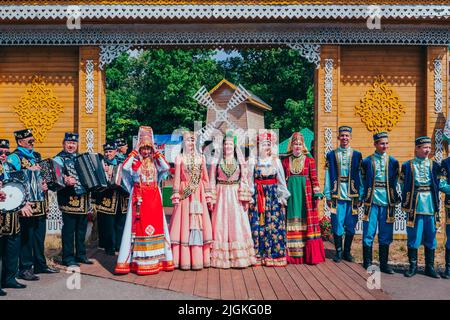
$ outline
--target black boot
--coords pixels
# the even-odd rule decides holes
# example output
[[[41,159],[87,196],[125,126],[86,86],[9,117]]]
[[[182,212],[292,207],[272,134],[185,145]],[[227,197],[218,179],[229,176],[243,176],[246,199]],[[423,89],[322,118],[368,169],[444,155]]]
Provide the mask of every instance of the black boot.
[[[342,236],[337,236],[339,235],[334,234],[334,241],[336,252],[335,256],[333,259],[334,262],[341,262],[342,258]]]
[[[380,245],[379,248],[379,252],[380,270],[381,272],[389,274],[394,274],[394,273],[393,269],[389,266],[388,262],[389,254],[389,245]]]
[[[430,249],[426,247],[425,248],[425,275],[426,275],[433,278],[440,278],[440,277],[437,273],[434,266],[435,255],[435,251],[434,249]]]
[[[450,279],[450,249],[446,249],[445,254],[445,270],[441,277],[445,279]]]
[[[351,254],[351,247],[354,235],[349,235],[351,234],[346,233],[344,243],[343,259],[349,262],[353,262],[354,260]]]
[[[411,277],[415,275],[417,272],[417,257],[418,249],[408,248],[408,256],[410,267],[409,265],[409,270],[406,271],[404,275],[407,277]]]
[[[363,265],[364,269],[368,269],[372,264],[372,246],[369,246],[363,245]]]

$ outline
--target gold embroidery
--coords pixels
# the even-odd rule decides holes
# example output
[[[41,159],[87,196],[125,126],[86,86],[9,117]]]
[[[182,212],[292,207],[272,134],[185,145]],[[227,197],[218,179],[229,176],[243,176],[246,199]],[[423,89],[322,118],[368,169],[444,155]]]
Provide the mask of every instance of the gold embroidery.
[[[68,205],[63,205],[59,206],[59,207],[62,212],[69,213],[80,214],[84,214],[88,213],[85,210],[87,206],[88,200],[88,195],[84,195],[80,196],[71,196],[69,200],[76,199],[75,201],[69,201]],[[78,203],[78,206],[73,206],[73,203]]]
[[[69,202],[70,206],[77,207],[81,206],[80,205],[80,199],[78,197],[70,196],[70,198]]]
[[[405,204],[409,203],[410,201],[411,192],[407,192],[405,202]]]
[[[104,197],[102,202],[102,206],[109,207],[110,209],[111,205],[111,199]]]
[[[333,186],[332,193],[337,192],[337,187],[338,189],[337,182],[338,181],[334,181]]]
[[[295,157],[293,156],[289,157],[289,165],[291,173],[295,175],[301,174],[301,173],[303,170],[306,158],[307,157],[303,154],[302,153],[299,157]]]
[[[21,160],[21,164],[22,168],[28,168],[32,165],[31,164],[26,158],[22,158]]]
[[[373,188],[369,187],[367,192],[366,199],[364,200],[368,201],[371,200],[371,195],[372,195],[371,193],[372,189]]]
[[[186,186],[183,190],[183,192],[179,200],[183,200],[187,198],[197,189],[200,182],[202,165],[202,161],[201,159],[199,160],[197,156],[193,155],[195,156],[189,156],[188,159],[186,166],[187,171],[189,172],[190,178]]]
[[[116,213],[118,198],[118,191],[114,191],[111,197],[109,197],[103,196],[102,199],[101,204],[97,204],[97,209],[100,213],[107,214],[114,214]]]
[[[358,191],[355,186],[355,181],[353,180],[351,180],[351,185],[352,193],[358,193]]]

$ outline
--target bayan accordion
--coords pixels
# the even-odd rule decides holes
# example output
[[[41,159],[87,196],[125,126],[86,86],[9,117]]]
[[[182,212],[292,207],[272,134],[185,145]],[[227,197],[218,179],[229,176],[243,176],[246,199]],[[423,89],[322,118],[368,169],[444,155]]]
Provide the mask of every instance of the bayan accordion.
[[[47,184],[49,190],[54,191],[62,190],[65,186],[64,182],[63,167],[53,159],[46,159],[39,162],[41,169],[41,175],[43,179]]]
[[[108,177],[108,187],[115,188],[121,188],[122,186],[122,170],[123,164],[118,164],[120,165],[112,165],[108,167],[108,173],[107,171]]]
[[[35,170],[21,169],[23,170],[12,172],[9,175],[10,179],[13,179],[22,183],[26,188],[27,193],[29,202],[41,202],[45,200],[45,195],[42,186],[42,182],[43,182],[40,170]]]
[[[97,191],[108,188],[108,182],[103,165],[103,161],[97,153],[85,153],[76,157],[75,162],[75,167],[78,173],[81,182],[85,188],[91,191]]]
[[[64,162],[66,173],[70,176],[74,177],[76,181],[76,183],[74,187],[75,194],[79,196],[87,193],[86,189],[82,184],[75,165],[75,161],[71,159],[66,159]]]

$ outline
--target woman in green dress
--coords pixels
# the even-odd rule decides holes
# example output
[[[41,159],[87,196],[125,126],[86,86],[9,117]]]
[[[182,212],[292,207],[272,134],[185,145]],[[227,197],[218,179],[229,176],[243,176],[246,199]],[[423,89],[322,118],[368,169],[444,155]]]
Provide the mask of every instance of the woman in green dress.
[[[318,213],[318,202],[321,196],[316,170],[315,161],[309,154],[304,142],[304,137],[300,132],[296,132],[292,136],[289,142],[288,149],[289,157],[285,158],[282,162],[287,182],[288,189],[291,194],[287,206],[287,257],[288,263],[295,264],[317,264],[325,261],[325,253],[320,228]]]

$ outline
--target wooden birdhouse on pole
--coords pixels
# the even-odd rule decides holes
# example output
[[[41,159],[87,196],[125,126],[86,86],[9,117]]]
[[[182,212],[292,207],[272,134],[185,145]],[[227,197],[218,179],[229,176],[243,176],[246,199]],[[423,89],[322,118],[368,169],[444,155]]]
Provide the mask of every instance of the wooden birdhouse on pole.
[[[257,96],[247,90],[241,85],[237,86],[224,79],[208,92],[204,86],[193,96],[199,103],[207,107],[207,111],[206,126],[201,129],[200,136],[201,140],[205,141],[209,140],[212,131],[219,130],[224,134],[226,130],[231,129],[236,131],[252,129],[258,130],[265,128],[264,117],[264,112],[272,110],[270,106]]]

